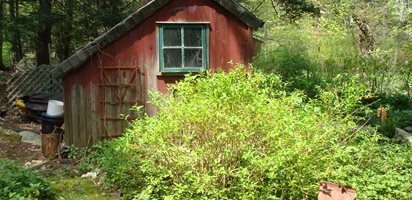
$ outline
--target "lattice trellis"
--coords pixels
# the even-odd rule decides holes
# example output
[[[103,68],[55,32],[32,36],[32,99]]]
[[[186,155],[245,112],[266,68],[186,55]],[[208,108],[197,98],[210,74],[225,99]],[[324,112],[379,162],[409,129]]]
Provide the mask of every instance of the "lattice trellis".
[[[13,76],[7,83],[7,92],[6,103],[8,106],[12,106],[14,102],[17,98],[25,95],[29,95],[34,93],[45,92],[63,92],[63,84],[61,79],[59,80],[54,79],[51,74],[51,70],[55,67],[48,65],[42,65],[38,67],[31,65],[22,70],[20,70],[16,73]]]

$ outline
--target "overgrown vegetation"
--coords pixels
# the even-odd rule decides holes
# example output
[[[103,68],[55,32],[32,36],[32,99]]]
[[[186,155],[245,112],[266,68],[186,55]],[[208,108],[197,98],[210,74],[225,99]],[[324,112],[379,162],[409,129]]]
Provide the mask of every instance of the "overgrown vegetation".
[[[52,190],[49,182],[42,178],[38,173],[24,168],[20,166],[17,162],[5,159],[0,158],[0,199],[55,199],[56,195]]]
[[[56,192],[58,195],[66,200],[77,200],[81,199],[88,200],[103,200],[116,199],[108,194],[101,191],[94,181],[90,179],[75,178],[63,177],[54,177],[49,179],[52,185],[51,186],[52,190]]]
[[[281,75],[283,81],[289,82],[290,90],[299,89],[303,90],[311,97],[316,97],[318,89],[333,81],[336,76],[341,76],[343,81],[349,81],[356,76],[360,82],[364,84],[373,95],[383,100],[374,106],[380,106],[389,107],[390,111],[412,109],[411,91],[412,63],[411,57],[412,51],[411,23],[412,10],[407,1],[378,1],[370,2],[346,0],[342,1],[307,1],[291,2],[285,7],[284,1],[274,0],[257,1],[253,0],[240,1],[251,10],[256,10],[259,17],[265,20],[266,26],[255,34],[265,41],[260,55],[255,58],[254,66],[266,73],[272,73]],[[283,14],[288,12],[287,6],[298,6],[303,9],[307,4],[312,4],[315,8],[320,9],[320,16],[313,11],[309,12],[301,10],[300,15],[291,18]]]
[[[98,144],[95,153],[84,160],[88,165],[93,164],[101,170],[106,177],[107,184],[114,184],[123,193],[125,198],[151,199],[316,199],[319,181],[323,180],[345,184],[357,189],[359,199],[395,198],[400,199],[408,199],[412,197],[408,191],[412,184],[412,150],[405,145],[376,133],[375,129],[362,127],[358,122],[362,121],[362,115],[353,113],[362,112],[363,116],[370,115],[366,108],[360,105],[362,96],[366,94],[366,89],[355,82],[320,90],[318,99],[308,99],[301,91],[285,92],[286,85],[276,76],[257,73],[247,75],[241,68],[227,74],[221,73],[206,75],[187,76],[185,80],[170,89],[173,95],[165,97],[156,93],[152,94],[152,103],[158,107],[158,114],[153,117],[147,116],[130,124],[123,138]]]

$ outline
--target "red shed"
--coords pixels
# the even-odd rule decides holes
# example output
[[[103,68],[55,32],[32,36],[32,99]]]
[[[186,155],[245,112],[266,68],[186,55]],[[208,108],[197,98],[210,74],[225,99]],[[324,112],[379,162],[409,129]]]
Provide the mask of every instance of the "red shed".
[[[144,105],[145,111],[149,114],[154,114],[155,110],[149,103],[148,91],[155,90],[167,93],[167,85],[183,78],[183,73],[222,69],[227,71],[235,65],[227,64],[230,61],[247,65],[251,62],[252,56],[253,40],[252,31],[262,26],[263,22],[233,0],[153,0],[83,48],[53,69],[53,76],[64,80],[65,124],[65,139],[66,143],[78,146],[88,146],[95,143],[99,140],[119,136],[127,123],[120,114],[127,114],[129,119],[135,119],[138,115],[129,110],[132,105],[139,104]]]

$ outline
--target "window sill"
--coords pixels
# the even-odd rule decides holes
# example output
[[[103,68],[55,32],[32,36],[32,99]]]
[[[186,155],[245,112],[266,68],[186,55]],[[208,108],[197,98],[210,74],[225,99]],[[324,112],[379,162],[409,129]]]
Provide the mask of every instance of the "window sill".
[[[156,76],[183,76],[187,74],[197,74],[201,73],[200,71],[196,72],[192,72],[188,71],[190,72],[157,72]]]

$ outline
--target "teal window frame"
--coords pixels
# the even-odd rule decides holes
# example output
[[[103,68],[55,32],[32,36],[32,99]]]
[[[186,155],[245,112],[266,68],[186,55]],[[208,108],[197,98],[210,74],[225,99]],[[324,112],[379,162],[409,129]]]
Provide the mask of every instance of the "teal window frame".
[[[207,43],[207,28],[206,24],[159,24],[159,48],[160,68],[160,72],[165,73],[176,73],[195,72],[199,72],[207,70],[207,60],[208,56]],[[164,48],[168,49],[164,45],[164,41],[163,34],[165,28],[180,28],[181,32],[181,43],[182,55],[182,67],[178,68],[172,68],[164,66]],[[185,49],[192,49],[195,47],[184,47],[184,28],[201,28],[202,48],[202,68],[196,67],[183,67],[184,63]],[[172,48],[177,48],[176,46]]]

